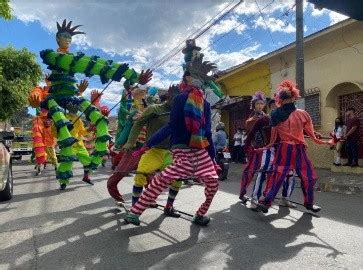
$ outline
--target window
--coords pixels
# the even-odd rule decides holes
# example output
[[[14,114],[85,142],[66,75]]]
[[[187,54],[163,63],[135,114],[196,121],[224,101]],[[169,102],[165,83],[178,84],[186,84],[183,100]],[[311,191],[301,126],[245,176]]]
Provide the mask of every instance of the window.
[[[309,114],[312,119],[314,126],[320,126],[321,124],[321,115],[320,96],[320,89],[316,87],[316,88],[307,89],[305,92],[305,109]]]

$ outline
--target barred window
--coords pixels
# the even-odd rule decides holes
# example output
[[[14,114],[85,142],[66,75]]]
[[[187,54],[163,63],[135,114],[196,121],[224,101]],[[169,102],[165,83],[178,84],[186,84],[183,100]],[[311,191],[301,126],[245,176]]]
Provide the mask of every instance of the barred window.
[[[312,119],[314,126],[320,126],[321,124],[321,114],[320,95],[320,89],[316,87],[316,88],[307,89],[305,92],[305,110],[308,112]]]

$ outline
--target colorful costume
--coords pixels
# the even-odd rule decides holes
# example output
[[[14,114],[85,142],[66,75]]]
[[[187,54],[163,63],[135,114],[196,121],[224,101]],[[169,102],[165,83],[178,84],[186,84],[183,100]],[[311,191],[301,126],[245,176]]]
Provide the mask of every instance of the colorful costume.
[[[190,177],[194,177],[205,183],[205,191],[206,199],[196,213],[196,218],[201,219],[206,218],[204,216],[208,210],[214,196],[218,189],[218,176],[215,170],[213,161],[215,156],[215,152],[211,136],[210,115],[210,104],[202,99],[198,101],[203,101],[199,116],[203,116],[194,123],[199,122],[198,131],[189,129],[192,119],[198,114],[191,113],[188,100],[189,97],[195,95],[202,96],[201,90],[190,85],[190,88],[186,90],[175,98],[170,117],[169,125],[163,128],[150,139],[148,145],[152,146],[163,140],[169,135],[171,135],[172,150],[173,158],[173,164],[167,167],[159,174],[155,176],[136,204],[132,207],[130,211],[135,216],[129,215],[127,221],[132,222],[137,225],[138,222],[133,222],[133,220],[139,220],[137,216],[141,215],[150,203],[154,201],[165,188],[177,179],[185,179]]]
[[[165,139],[160,143],[148,150],[141,156],[137,169],[138,174],[135,176],[133,189],[132,204],[133,205],[137,202],[144,188],[148,183],[146,175],[152,174],[159,170],[161,171],[172,163],[172,157],[170,151],[168,150],[169,146],[169,140]],[[169,120],[170,106],[170,102],[165,102],[164,104],[148,106],[146,110],[142,114],[135,122],[132,128],[127,142],[124,146],[125,149],[130,150],[134,148],[139,134],[143,127],[146,126],[147,139],[151,138],[156,132],[167,124]],[[170,184],[169,194],[165,210],[166,213],[175,217],[180,217],[173,209],[173,203],[182,183],[181,181],[175,181]],[[118,182],[122,180],[123,174],[117,171],[110,178],[107,185],[110,195],[116,200],[120,200],[120,195],[117,189]]]
[[[56,132],[55,128],[50,119],[45,119],[44,122],[43,136],[45,148],[45,150],[47,154],[47,161],[50,161],[55,168],[56,169],[58,165],[58,163],[55,150],[56,140],[55,141],[56,136]]]
[[[70,112],[65,115],[68,120],[74,123],[73,128],[70,132],[70,133],[72,137],[77,139],[77,142],[72,145],[72,152],[74,153],[78,160],[83,166],[84,171],[84,175],[82,181],[83,181],[89,184],[94,185],[93,184],[89,178],[89,174],[92,168],[91,167],[91,157],[85,146],[83,141],[84,137],[88,135],[89,132],[88,132],[84,126],[83,122],[75,112]]]
[[[320,211],[320,207],[314,206],[314,188],[317,178],[316,173],[311,162],[307,156],[306,149],[306,143],[304,139],[304,131],[308,135],[318,144],[326,144],[326,142],[322,141],[316,137],[311,119],[308,113],[295,107],[294,100],[299,97],[299,92],[294,84],[288,81],[285,81],[280,84],[277,96],[277,101],[280,107],[272,112],[271,117],[271,123],[272,127],[270,147],[279,139],[279,144],[277,148],[272,167],[274,171],[268,179],[265,192],[265,197],[257,207],[257,211],[262,211],[266,213],[287,175],[291,170],[295,170],[301,181],[302,190],[304,195],[304,204],[307,209],[315,212]]]
[[[120,130],[116,133],[118,134],[116,138],[115,143],[116,148],[120,148],[121,146],[125,144],[129,137],[130,132],[134,123],[134,119],[138,113],[142,113],[145,108],[143,101],[146,94],[146,90],[138,89],[136,88],[134,89],[131,88],[127,90],[126,95],[122,97],[121,103],[124,103],[120,107],[122,119],[125,117],[124,125],[120,125]],[[142,134],[143,132],[145,138],[145,129],[142,129]],[[145,141],[140,142],[144,143]],[[123,107],[126,106],[126,110],[125,107]]]
[[[46,162],[47,158],[46,154],[44,141],[43,137],[44,121],[44,115],[43,117],[38,114],[32,120],[32,133],[33,145],[33,149],[35,156],[35,161],[37,165],[36,167],[38,168],[38,173],[40,172],[40,168],[39,165],[47,163]]]
[[[259,199],[262,195],[262,191],[263,185],[266,179],[271,172],[271,168],[274,157],[277,144],[265,149],[264,147],[269,144],[271,132],[270,121],[270,117],[262,111],[261,113],[257,113],[246,121],[246,126],[249,128],[245,146],[252,154],[242,175],[240,193],[240,199],[244,204],[248,199],[245,195],[248,187],[252,181],[255,174],[257,173],[257,175],[253,189],[251,200],[251,209],[256,208]],[[286,201],[286,198],[290,197],[294,188],[295,180],[295,176],[293,172],[290,172],[286,177],[282,192],[284,201]],[[252,105],[254,109],[255,102],[259,101],[265,103],[265,98],[261,92],[257,92],[252,100]],[[263,148],[262,150],[253,150],[253,148]]]
[[[60,163],[57,169],[57,177],[61,185],[61,189],[64,189],[73,175],[72,170],[72,162],[77,160],[72,147],[78,140],[69,133],[74,123],[69,122],[63,113],[62,108],[67,109],[67,106],[77,106],[79,110],[83,112],[88,120],[92,122],[96,127],[96,135],[95,150],[90,157],[91,161],[89,165],[90,169],[96,169],[102,161],[103,156],[107,153],[107,143],[111,138],[108,132],[107,120],[92,103],[82,97],[77,96],[79,92],[75,85],[76,81],[74,77],[74,73],[79,73],[84,74],[89,77],[95,75],[99,75],[102,83],[106,83],[110,80],[119,81],[123,78],[127,79],[131,85],[139,80],[139,75],[134,70],[129,68],[127,64],[120,64],[105,60],[95,56],[87,56],[82,53],[74,54],[68,52],[69,46],[73,35],[85,33],[74,30],[80,26],[71,27],[71,22],[67,23],[64,19],[62,26],[57,23],[57,42],[60,47],[57,52],[50,50],[45,50],[40,52],[40,56],[48,67],[52,72],[48,79],[53,83],[49,90],[49,94],[41,104],[41,107],[47,109],[56,126],[58,134],[58,144],[60,148]]]
[[[159,143],[170,135],[173,163],[160,173],[153,178],[147,188],[142,194],[138,201],[134,204],[126,218],[125,221],[136,225],[140,224],[139,217],[153,200],[155,200],[167,186],[177,179],[184,179],[192,177],[204,182],[206,199],[197,211],[193,219],[194,223],[205,226],[209,223],[210,219],[205,215],[208,210],[217,191],[219,186],[215,160],[215,152],[212,139],[211,124],[211,113],[210,104],[205,100],[203,91],[199,88],[204,85],[206,81],[214,79],[206,74],[216,67],[213,63],[203,62],[203,55],[198,55],[186,63],[183,84],[178,87],[183,92],[174,98],[169,124],[154,134],[148,142],[148,147],[151,147]]]

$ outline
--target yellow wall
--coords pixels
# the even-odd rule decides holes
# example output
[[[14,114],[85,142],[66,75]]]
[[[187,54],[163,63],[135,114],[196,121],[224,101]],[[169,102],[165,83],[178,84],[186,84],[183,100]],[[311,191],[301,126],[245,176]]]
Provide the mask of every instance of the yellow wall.
[[[363,57],[356,50],[363,52],[363,22],[356,21],[343,29],[339,28],[337,30],[321,36],[304,44],[305,52],[305,89],[319,87],[321,94],[321,126],[315,129],[327,137],[334,126],[334,121],[339,112],[338,103],[338,96],[363,90],[363,78],[362,74],[363,66]],[[271,71],[271,79],[272,93],[281,81],[286,79],[295,80],[295,50],[293,49],[283,53],[280,57],[276,56],[265,61],[269,63]],[[316,167],[325,168],[330,168],[333,161],[333,152],[326,146],[316,145],[308,140],[309,147],[308,152]],[[281,69],[281,56],[288,65]],[[348,44],[355,47],[357,49],[351,48]],[[344,40],[342,37],[342,30],[344,33]]]
[[[362,54],[363,50],[363,22],[357,21],[349,21],[336,26],[330,30],[304,43],[305,77],[305,89],[317,87],[321,90],[321,126],[316,129],[326,137],[333,128],[334,120],[338,114],[337,101],[337,96],[363,90],[363,78],[362,74],[363,66]],[[274,91],[282,80],[290,79],[295,81],[295,49],[291,48],[267,58],[258,63],[251,62],[246,66],[231,72],[217,80],[221,84],[223,89],[227,95],[232,96],[253,95],[258,89],[264,91],[267,96],[272,96]],[[308,142],[309,147],[308,152],[316,167],[329,168],[333,161],[333,152],[326,146],[318,146],[309,141]],[[229,123],[227,113],[221,115],[225,123]]]
[[[222,85],[226,95],[233,96],[252,96],[257,90],[263,91],[266,95],[270,96],[270,72],[269,65],[264,63],[259,63],[245,69],[239,71],[229,76],[225,76],[216,81]]]

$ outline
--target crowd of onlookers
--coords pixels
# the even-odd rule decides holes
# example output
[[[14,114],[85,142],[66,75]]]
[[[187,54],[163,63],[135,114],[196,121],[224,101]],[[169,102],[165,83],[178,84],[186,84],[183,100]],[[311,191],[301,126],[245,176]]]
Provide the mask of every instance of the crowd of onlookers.
[[[339,117],[335,119],[335,127],[331,135],[336,142],[335,149],[335,160],[333,164],[337,166],[345,166],[358,167],[359,152],[360,130],[360,123],[359,119],[356,114],[356,110],[353,108],[348,108],[345,113],[346,118],[346,122],[344,124],[343,118]],[[343,149],[345,149],[347,156],[347,163],[343,164],[341,162],[341,158]]]
[[[356,110],[353,108],[348,108],[345,113],[345,122],[342,117],[336,118],[334,130],[330,134],[337,144],[331,148],[335,150],[335,159],[333,164],[337,166],[345,166],[358,167],[360,133],[360,121],[356,114]],[[232,162],[245,164],[247,162],[247,158],[245,146],[247,135],[246,129],[238,127],[236,132],[233,136]],[[216,132],[214,136],[214,142],[216,150],[217,151],[224,148],[228,145],[228,136],[225,130],[225,126],[223,123],[219,123],[216,128]],[[343,150],[345,150],[347,158],[347,162],[342,165],[341,160]]]

